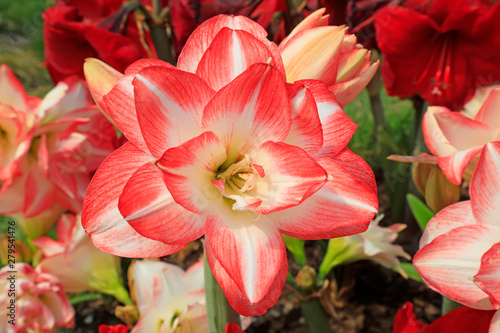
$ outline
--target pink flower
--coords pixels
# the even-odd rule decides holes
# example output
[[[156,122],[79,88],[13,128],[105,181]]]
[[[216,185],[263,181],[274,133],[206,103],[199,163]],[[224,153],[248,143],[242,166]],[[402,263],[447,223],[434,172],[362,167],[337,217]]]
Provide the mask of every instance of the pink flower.
[[[15,217],[29,238],[34,238],[46,232],[65,209],[79,211],[92,174],[104,159],[117,147],[115,129],[101,114],[94,104],[85,84],[74,77],[61,82],[42,99],[28,96],[9,68],[3,65],[0,69],[0,131],[5,132],[0,138],[0,214]]]
[[[164,333],[183,332],[189,333],[208,332],[208,322],[205,304],[205,297],[203,271],[203,261],[194,264],[185,272],[180,268],[174,265],[159,261],[135,261],[131,269],[132,289],[139,312],[141,316],[138,322],[132,330],[132,332]]]
[[[459,112],[453,112],[443,107],[430,107],[424,116],[423,123],[423,130],[425,142],[431,153],[437,156],[437,162],[443,172],[452,183],[458,185],[462,182],[462,178],[470,180],[474,169],[477,163],[479,153],[486,143],[500,140],[500,116],[498,112],[500,105],[500,87],[491,90],[488,96],[482,105],[481,109],[474,115],[474,118],[470,118]]]
[[[414,257],[414,265],[428,286],[443,295],[467,306],[478,309],[500,309],[500,222],[498,218],[500,211],[500,141],[485,145],[470,184],[470,194],[471,200],[457,203],[442,210],[429,222],[421,240],[420,249]]]
[[[188,242],[205,235],[208,262],[232,306],[243,315],[262,314],[277,301],[287,273],[286,250],[280,233],[306,239],[332,238],[365,231],[378,206],[373,173],[363,160],[345,147],[356,127],[344,113],[323,82],[313,80],[287,85],[278,49],[265,39],[265,29],[243,17],[219,16],[202,24],[186,43],[177,68],[157,60],[140,60],[128,68],[125,74],[111,90],[104,84],[107,95],[100,92],[91,75],[87,78],[95,96],[101,96],[107,113],[129,141],[103,163],[92,180],[84,203],[82,222],[97,247],[114,254],[129,257],[159,257],[178,251]],[[104,76],[108,71],[94,71]]]
[[[70,328],[74,326],[74,310],[64,292],[58,279],[52,275],[43,273],[36,272],[29,264],[23,263],[17,263],[15,268],[16,274],[9,273],[12,269],[6,266],[0,270],[0,304],[3,313],[7,309],[7,313],[1,316],[0,323],[0,331],[8,333],[15,332],[57,332],[56,327],[65,327]],[[15,296],[9,296],[13,293],[9,291],[15,283]],[[13,303],[15,307],[15,311],[8,309]],[[15,326],[8,323],[8,320],[14,320]],[[14,274],[16,279],[11,279]],[[12,317],[8,316],[13,313]]]
[[[328,26],[328,16],[322,16],[326,9],[320,9],[311,14],[304,20],[280,43],[279,48],[286,72],[287,81],[292,83],[298,80],[309,79],[316,79],[324,81],[339,103],[344,106],[353,100],[364,88],[369,82],[378,68],[378,61],[371,65],[370,58],[370,52],[357,43],[356,35],[346,33],[344,26]]]
[[[36,268],[38,272],[51,274],[59,279],[64,290],[68,292],[96,291],[111,294],[123,302],[129,302],[129,297],[121,281],[120,258],[111,255],[96,248],[81,226],[80,217],[70,214],[65,214],[59,219],[57,227],[57,241],[45,236],[37,238],[32,242],[42,253],[44,257]]]

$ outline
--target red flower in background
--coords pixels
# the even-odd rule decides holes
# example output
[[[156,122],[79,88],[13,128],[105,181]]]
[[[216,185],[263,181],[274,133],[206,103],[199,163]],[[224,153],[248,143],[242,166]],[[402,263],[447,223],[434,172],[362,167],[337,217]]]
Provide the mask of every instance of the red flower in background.
[[[76,75],[83,79],[83,65],[85,58],[94,57],[102,60],[114,68],[122,72],[133,62],[143,57],[149,57],[150,53],[141,35],[144,31],[139,29],[137,23],[131,15],[130,11],[122,7],[124,0],[98,1],[67,0],[63,1],[57,1],[55,7],[49,7],[42,15],[44,23],[45,64],[54,82],[56,83],[71,75]]]
[[[431,105],[439,105],[458,110],[473,96],[476,87],[490,84],[500,81],[500,56],[498,52],[500,46],[500,3],[495,4],[486,1],[472,0],[436,0],[432,1],[408,1],[402,6],[386,7],[378,11],[375,18],[375,26],[377,30],[377,42],[384,58],[382,73],[388,94],[403,97],[410,97],[418,93]]]
[[[461,333],[485,333],[489,331],[491,321],[495,311],[478,310],[470,308],[464,306],[451,311],[430,324],[425,324],[417,319],[413,311],[413,304],[408,302],[397,312],[395,319],[393,333],[442,333],[446,332]]]

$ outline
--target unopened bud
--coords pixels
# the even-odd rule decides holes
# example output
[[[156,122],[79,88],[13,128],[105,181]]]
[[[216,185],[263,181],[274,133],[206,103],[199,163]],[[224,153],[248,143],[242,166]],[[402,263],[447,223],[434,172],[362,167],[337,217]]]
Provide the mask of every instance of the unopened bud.
[[[137,307],[130,305],[126,305],[124,306],[116,306],[115,311],[115,316],[121,320],[125,323],[130,327],[134,326],[137,322],[139,318],[139,313]]]
[[[295,280],[298,286],[305,291],[309,291],[313,290],[315,286],[316,276],[316,271],[311,267],[306,265],[301,269],[297,275]]]
[[[429,176],[425,190],[425,199],[428,206],[435,212],[437,212],[446,207],[459,201],[460,200],[461,188],[459,185],[455,185],[450,182],[439,167],[436,164],[431,171]]]
[[[413,165],[412,170],[412,174],[413,180],[418,190],[422,195],[423,196],[425,196],[425,192],[429,176],[435,165],[426,163],[415,162]],[[422,153],[421,155],[428,155],[423,153]]]

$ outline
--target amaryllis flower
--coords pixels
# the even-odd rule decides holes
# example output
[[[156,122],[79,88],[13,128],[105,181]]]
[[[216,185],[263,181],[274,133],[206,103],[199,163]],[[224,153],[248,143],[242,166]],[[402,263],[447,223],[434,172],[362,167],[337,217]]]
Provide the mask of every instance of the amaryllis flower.
[[[399,6],[388,6],[378,11],[375,20],[377,43],[383,55],[382,73],[388,94],[403,97],[410,97],[419,93],[430,105],[443,106],[458,111],[474,94],[476,87],[493,84],[500,81],[500,55],[497,51],[500,47],[500,4],[488,1],[472,0],[436,0],[432,1],[410,1]]]
[[[203,260],[192,265],[185,273],[180,267],[160,261],[134,261],[129,272],[130,285],[140,314],[140,319],[131,332],[165,333],[182,332],[190,333],[208,332],[208,321],[205,303]]]
[[[459,112],[454,112],[442,107],[430,107],[424,116],[423,123],[423,130],[425,142],[430,152],[437,156],[437,162],[443,172],[452,183],[458,185],[462,182],[462,178],[470,180],[478,159],[479,154],[485,144],[489,142],[500,140],[500,115],[498,111],[500,107],[500,87],[491,90],[481,108],[472,119]]]
[[[280,43],[279,48],[284,65],[288,82],[293,82],[304,79],[316,79],[324,81],[328,86],[329,90],[333,92],[340,105],[345,106],[356,97],[372,78],[378,67],[378,62],[371,64],[370,59],[370,52],[357,43],[356,35],[346,33],[344,26],[328,26],[328,17],[323,15],[326,9],[320,9],[310,15],[303,21]]]
[[[397,312],[394,323],[393,333],[442,333],[446,332],[463,333],[493,333],[498,332],[499,327],[495,327],[491,320],[496,311],[489,311],[473,309],[465,306],[452,310],[439,318],[430,324],[425,324],[417,319],[413,311],[413,304],[408,302]]]
[[[130,330],[129,329],[126,325],[120,324],[111,326],[105,325],[100,325],[99,328],[99,333],[126,333]]]
[[[45,64],[54,82],[56,83],[72,75],[76,75],[83,79],[83,63],[86,58],[93,57],[101,59],[121,71],[133,62],[141,58],[151,56],[144,38],[144,32],[141,25],[135,22],[133,15],[125,8],[121,8],[124,0],[103,1],[95,0],[88,1],[70,0],[57,0],[54,8],[49,6],[42,15],[44,22]]]
[[[3,267],[0,271],[0,305],[2,309],[2,315],[0,319],[0,331],[8,333],[21,332],[30,332],[53,333],[57,332],[56,327],[63,327],[70,328],[74,326],[74,310],[65,294],[59,281],[55,276],[49,274],[36,272],[29,264],[23,263],[16,263],[15,274],[11,273],[12,269],[7,266]],[[16,324],[7,323],[10,319]],[[11,299],[15,299],[15,303],[11,303]]]
[[[420,243],[420,249],[414,257],[414,264],[426,284],[432,289],[451,299],[470,307],[478,309],[500,309],[500,220],[498,220],[500,203],[500,141],[485,145],[470,184],[470,194],[471,200],[457,203],[442,210],[433,218],[429,222]],[[495,326],[500,330],[500,323],[497,318]]]
[[[287,273],[286,250],[280,233],[306,239],[332,238],[365,231],[378,206],[373,174],[364,161],[345,147],[356,127],[343,112],[324,82],[311,80],[287,85],[280,56],[265,38],[265,29],[244,17],[218,16],[204,23],[192,35],[179,58],[179,69],[158,60],[140,60],[130,67],[111,90],[109,85],[117,76],[96,62],[88,66],[90,87],[110,117],[129,141],[103,163],[93,178],[84,203],[82,222],[97,247],[117,255],[131,257],[159,257],[178,251],[187,243],[204,235],[208,262],[232,306],[242,315],[262,314],[277,301]]]
[[[393,244],[400,232],[406,228],[406,225],[397,223],[387,227],[380,227],[379,222],[383,219],[383,214],[372,220],[369,227],[365,232],[355,235],[332,239],[329,243],[329,249],[320,269],[321,273],[326,275],[333,267],[350,263],[361,260],[372,260],[388,268],[395,268],[403,276],[408,277],[401,267],[398,257],[402,257],[407,259],[411,259],[410,255],[405,252],[401,246]]]
[[[64,210],[79,211],[92,174],[100,164],[118,145],[114,128],[105,118],[94,104],[85,84],[74,77],[61,82],[42,99],[28,96],[20,83],[6,66],[1,66],[0,71],[0,129],[7,134],[0,136],[0,193],[0,214],[15,218],[27,236],[32,239],[46,232]]]
[[[57,241],[47,236],[40,237],[31,242],[43,253],[43,258],[36,268],[39,272],[52,274],[58,278],[66,292],[97,291],[110,294],[125,303],[129,301],[129,296],[121,281],[120,258],[111,255],[96,248],[81,226],[80,217],[70,214],[65,214],[59,220],[57,226]]]

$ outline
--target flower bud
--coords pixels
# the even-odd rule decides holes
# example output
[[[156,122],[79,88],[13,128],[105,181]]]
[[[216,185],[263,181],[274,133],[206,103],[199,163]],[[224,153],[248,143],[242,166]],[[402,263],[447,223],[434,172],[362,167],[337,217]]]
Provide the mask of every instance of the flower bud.
[[[439,167],[436,164],[432,169],[429,175],[425,189],[425,199],[428,206],[435,212],[437,212],[446,207],[459,201],[461,192],[461,187],[450,182]]]
[[[305,291],[311,291],[314,289],[315,285],[316,275],[317,277],[316,271],[311,267],[306,265],[301,269],[297,275],[295,280],[298,286]]]

